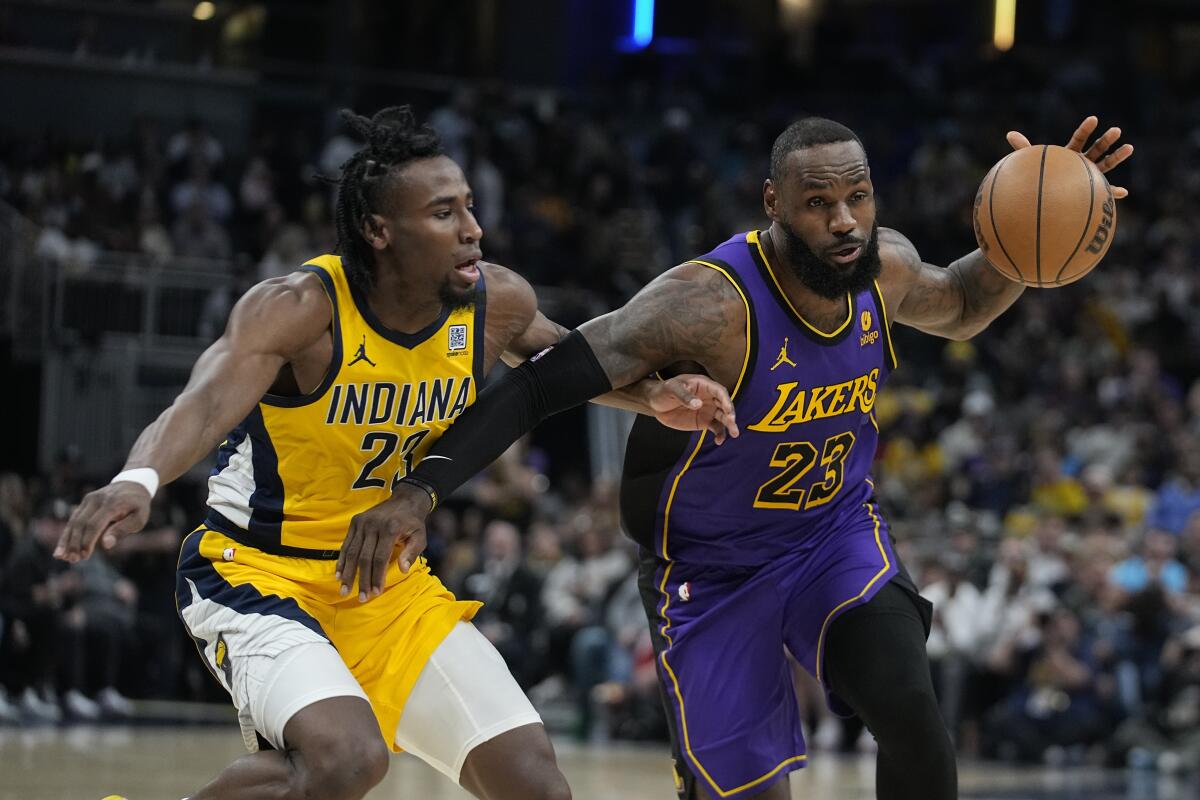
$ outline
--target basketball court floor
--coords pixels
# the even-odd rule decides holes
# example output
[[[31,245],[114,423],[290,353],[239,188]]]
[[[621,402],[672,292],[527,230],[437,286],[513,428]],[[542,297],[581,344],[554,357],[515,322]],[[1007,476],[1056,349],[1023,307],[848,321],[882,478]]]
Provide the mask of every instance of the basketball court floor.
[[[134,800],[176,800],[201,785],[228,762],[243,754],[240,735],[234,727],[79,727],[0,728],[0,800],[97,800],[113,792]],[[1103,771],[1091,768],[1053,769],[967,763],[960,766],[962,800],[1194,800],[1200,797],[1200,782],[1194,777],[1166,777],[1150,773]],[[674,796],[665,746],[585,746],[559,741],[555,746],[576,800],[672,800]],[[817,752],[808,768],[792,774],[792,797],[807,800],[869,800],[873,799],[873,757],[843,757]],[[395,756],[386,781],[369,795],[370,800],[458,800],[471,797],[410,755]]]

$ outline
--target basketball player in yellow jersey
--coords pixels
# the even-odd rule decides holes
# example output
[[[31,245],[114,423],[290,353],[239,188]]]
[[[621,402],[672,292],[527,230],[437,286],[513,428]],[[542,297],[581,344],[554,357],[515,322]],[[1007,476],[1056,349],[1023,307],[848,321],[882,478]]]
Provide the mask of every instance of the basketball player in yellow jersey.
[[[555,343],[564,331],[537,312],[533,291],[516,273],[480,261],[480,231],[464,174],[441,150],[436,135],[401,108],[384,110],[371,119],[346,115],[368,144],[343,167],[337,209],[340,254],[316,257],[292,275],[258,284],[237,303],[224,335],[201,356],[183,393],[137,440],[122,472],[108,485],[88,495],[73,516],[55,554],[73,562],[142,528],[159,481],[174,480],[221,442],[204,523],[184,540],[176,582],[180,614],[210,670],[232,695],[251,754],[233,763],[191,799],[283,798],[355,800],[384,778],[389,748],[409,750],[482,799],[567,798],[570,794],[540,720],[490,643],[468,622],[480,604],[456,601],[417,556],[425,541],[409,542],[401,552],[365,550],[337,561],[347,531],[386,532],[392,524],[391,490],[475,397],[479,381],[501,356],[514,363]],[[733,410],[727,394],[703,377],[637,383],[610,400],[684,429],[721,428],[716,418]]]

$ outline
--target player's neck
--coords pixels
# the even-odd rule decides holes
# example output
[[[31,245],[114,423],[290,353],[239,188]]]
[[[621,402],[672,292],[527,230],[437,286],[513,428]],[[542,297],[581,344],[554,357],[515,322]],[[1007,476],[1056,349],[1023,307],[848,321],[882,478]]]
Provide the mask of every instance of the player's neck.
[[[397,269],[385,267],[377,270],[375,284],[366,296],[371,309],[385,326],[401,333],[414,333],[419,332],[439,317],[444,309],[436,287],[428,280],[420,281],[406,280]]]
[[[773,225],[762,239],[764,252],[771,269],[779,283],[784,294],[795,309],[808,322],[826,332],[831,332],[840,326],[848,314],[848,301],[845,295],[834,298],[827,298],[815,292],[802,281],[780,248],[776,247]]]

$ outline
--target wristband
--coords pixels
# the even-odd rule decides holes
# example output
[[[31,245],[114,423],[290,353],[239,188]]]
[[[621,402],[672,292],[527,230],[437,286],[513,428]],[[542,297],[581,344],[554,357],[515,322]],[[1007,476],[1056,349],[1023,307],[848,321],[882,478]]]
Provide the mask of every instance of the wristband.
[[[400,479],[399,483],[406,483],[415,486],[428,494],[431,502],[430,513],[438,506],[438,493],[434,487],[429,483],[423,480],[409,476],[406,476]]]
[[[152,499],[155,495],[160,483],[159,475],[155,469],[147,467],[141,467],[122,471],[111,480],[110,484],[121,482],[132,482],[142,486],[149,492]]]

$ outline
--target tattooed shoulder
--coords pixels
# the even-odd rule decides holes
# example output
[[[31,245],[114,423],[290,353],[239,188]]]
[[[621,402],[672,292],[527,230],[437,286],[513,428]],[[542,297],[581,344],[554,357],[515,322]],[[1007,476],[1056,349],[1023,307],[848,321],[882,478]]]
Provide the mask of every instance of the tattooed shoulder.
[[[735,332],[740,336],[745,324],[745,307],[738,292],[723,275],[709,268],[695,264],[683,264],[659,276],[620,309],[591,322],[581,328],[615,386],[620,386],[667,365],[684,359],[710,366],[728,344],[726,337]]]
[[[894,269],[898,267],[907,272],[914,273],[919,272],[922,266],[922,260],[914,244],[904,235],[893,229],[880,227],[878,235],[880,255],[884,270]]]

